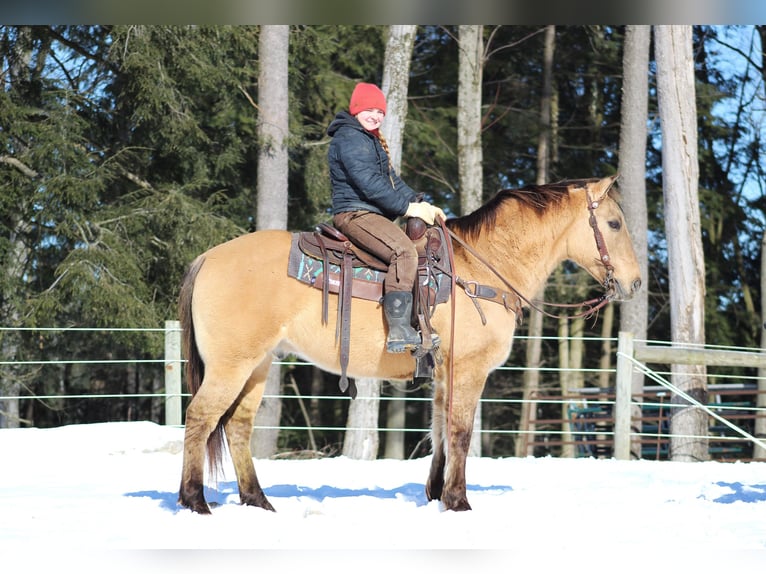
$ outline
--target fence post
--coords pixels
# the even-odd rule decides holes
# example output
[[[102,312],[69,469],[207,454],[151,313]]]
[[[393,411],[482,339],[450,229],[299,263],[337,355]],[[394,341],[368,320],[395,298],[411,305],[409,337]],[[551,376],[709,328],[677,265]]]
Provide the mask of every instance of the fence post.
[[[180,322],[175,320],[167,320],[165,324],[165,391],[166,395],[165,410],[165,424],[172,426],[181,426],[182,422],[181,412],[182,408],[182,399],[181,394],[182,388],[181,379],[182,366],[181,351],[181,341]]]
[[[614,446],[613,457],[619,460],[630,460],[631,401],[632,371],[632,363],[627,357],[633,357],[633,334],[625,331],[620,331],[618,337],[618,352],[616,365],[615,400],[614,416],[615,420],[614,427]]]

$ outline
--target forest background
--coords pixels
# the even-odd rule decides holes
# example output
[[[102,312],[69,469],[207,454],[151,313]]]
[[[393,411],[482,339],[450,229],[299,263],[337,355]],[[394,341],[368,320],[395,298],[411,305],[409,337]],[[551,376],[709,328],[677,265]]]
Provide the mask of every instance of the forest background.
[[[161,393],[163,369],[130,361],[162,357],[163,339],[128,329],[161,327],[174,318],[179,281],[191,259],[211,246],[255,228],[258,212],[260,26],[0,26],[3,88],[0,92],[0,263],[0,325],[0,347],[4,362],[109,357],[127,364],[105,366],[64,363],[27,368],[3,363],[0,396],[27,396],[87,393]],[[764,26],[695,26],[693,39],[698,129],[701,232],[705,261],[705,329],[718,345],[757,347],[761,342],[760,263],[764,223]],[[356,81],[381,83],[388,26],[290,26],[289,41],[288,229],[307,229],[329,219],[330,189],[326,167],[327,125],[337,111],[345,108]],[[611,175],[617,171],[621,120],[624,26],[556,26],[552,76],[553,125],[548,180]],[[483,200],[504,188],[535,183],[542,113],[545,26],[485,26],[481,113]],[[458,27],[418,25],[410,68],[401,168],[403,179],[453,215],[461,212],[457,151]],[[670,340],[667,256],[663,215],[661,139],[653,52],[649,62],[649,107],[646,194],[648,216],[647,339]],[[7,401],[0,402],[0,426],[45,426],[110,420],[162,420],[162,400],[147,398],[103,401],[24,400],[17,417],[8,416]],[[303,394],[336,392],[335,377],[305,365],[283,369],[282,385],[294,385]],[[563,301],[582,300],[590,287],[573,269],[554,276],[545,298]],[[312,414],[314,425],[344,418],[347,401],[324,401]],[[519,387],[516,374],[495,373],[487,383],[494,391]],[[39,327],[123,328],[127,331],[42,332]],[[603,319],[585,323],[584,335],[604,336]],[[320,447],[332,452],[343,438],[319,434]],[[556,364],[557,343],[543,344],[543,360]],[[516,425],[520,413],[512,410],[490,415]],[[524,342],[517,342],[510,363],[524,362]],[[544,320],[542,333],[556,336],[558,323]],[[597,364],[601,348],[588,349],[585,363]],[[280,447],[296,448],[285,432]],[[282,418],[300,416],[287,410]],[[524,335],[528,321],[516,333]]]

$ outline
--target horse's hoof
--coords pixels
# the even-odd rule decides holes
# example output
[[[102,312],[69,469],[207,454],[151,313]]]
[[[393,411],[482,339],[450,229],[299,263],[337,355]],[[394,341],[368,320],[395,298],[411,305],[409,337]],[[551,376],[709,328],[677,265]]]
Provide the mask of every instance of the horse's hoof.
[[[444,495],[441,500],[446,510],[459,511],[468,511],[472,509],[466,497],[462,497],[454,498]]]
[[[433,486],[429,483],[427,483],[425,489],[426,496],[429,501],[437,500],[441,500],[443,484],[434,484]]]
[[[467,500],[465,500],[461,501],[449,509],[451,510],[456,511],[468,511],[472,510],[472,508],[468,502]]]
[[[203,494],[203,490],[201,486],[195,487],[184,487],[183,484],[179,491],[178,503],[182,506],[191,510],[199,514],[211,514],[210,508],[206,502]]]
[[[244,494],[240,494],[240,499],[242,504],[245,505],[258,507],[268,511],[277,512],[274,508],[265,496],[266,495]]]
[[[210,508],[205,501],[201,501],[191,502],[183,500],[179,498],[178,503],[182,506],[189,509],[193,512],[203,515],[208,515],[212,514]]]

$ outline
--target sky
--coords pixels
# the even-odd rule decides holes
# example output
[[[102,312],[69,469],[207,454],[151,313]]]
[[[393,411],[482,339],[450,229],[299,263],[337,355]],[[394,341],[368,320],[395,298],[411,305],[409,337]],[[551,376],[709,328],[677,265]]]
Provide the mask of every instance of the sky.
[[[224,475],[208,485],[205,498],[214,505],[212,516],[200,516],[176,505],[182,461],[183,429],[146,422],[126,422],[67,426],[48,429],[0,429],[0,561],[5,572],[58,570],[65,564],[79,572],[226,572],[246,566],[248,572],[295,571],[309,567],[311,573],[386,572],[399,567],[406,571],[487,572],[496,567],[513,572],[530,565],[541,571],[594,572],[618,561],[667,572],[673,563],[697,574],[766,565],[766,463],[691,463],[541,458],[469,458],[466,471],[471,512],[444,511],[438,501],[427,501],[423,491],[430,459],[357,461],[343,457],[309,460],[255,460],[260,481],[276,512],[240,505],[232,465],[227,461]]]

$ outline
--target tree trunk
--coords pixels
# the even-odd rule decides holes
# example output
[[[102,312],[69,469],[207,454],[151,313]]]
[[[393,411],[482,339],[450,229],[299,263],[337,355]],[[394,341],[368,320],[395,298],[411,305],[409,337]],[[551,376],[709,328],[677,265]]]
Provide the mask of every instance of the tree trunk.
[[[757,413],[758,417],[755,419],[754,436],[761,439],[766,439],[766,368],[758,368],[758,375],[756,407],[761,410]],[[762,349],[766,351],[766,233],[763,234],[761,245],[761,299],[760,303],[762,312],[762,318],[760,344]],[[752,458],[762,460],[766,459],[766,449],[756,444],[755,443]]]
[[[613,332],[615,309],[614,302],[604,308],[601,313],[601,337],[602,341],[599,365],[598,387],[603,390],[603,394],[599,392],[598,400],[609,401],[608,390],[610,386],[610,368],[612,367],[615,349],[611,340]],[[605,441],[609,436],[600,433],[596,435],[596,439],[600,441]]]
[[[256,229],[287,229],[288,179],[288,75],[289,25],[262,25],[259,42],[259,88],[258,92],[259,110],[258,133],[260,145],[258,159]],[[267,379],[263,402],[256,416],[256,426],[266,427],[254,435],[253,455],[260,458],[272,456],[277,450],[278,428],[281,416],[281,370],[279,365],[272,365]]]
[[[391,384],[391,400],[387,401],[387,431],[385,434],[385,457],[398,460],[405,459],[405,435],[404,430],[406,422],[405,393],[397,384]]]
[[[404,128],[407,119],[409,74],[415,38],[417,29],[417,25],[392,25],[389,29],[389,33],[385,56],[383,76],[381,86],[382,91],[386,94],[388,113],[381,129],[388,143],[393,169],[399,173],[401,166],[402,148]]]
[[[762,410],[758,413],[760,416],[755,421],[754,433],[757,438],[766,439],[766,369],[759,369],[758,374],[756,407]],[[761,249],[761,306],[761,335],[760,340],[761,348],[766,350],[766,232],[762,238]],[[766,449],[754,444],[753,458],[762,460],[766,459]],[[756,26],[760,37],[762,49],[766,49],[766,26]],[[764,82],[766,82],[766,65],[761,67],[761,72]]]
[[[261,229],[287,229],[288,199],[288,152],[287,145],[289,132],[288,117],[288,79],[289,25],[262,25],[259,42],[259,81],[258,91],[259,111],[258,132],[259,148],[257,182],[258,187],[256,221],[256,228]]]
[[[648,286],[648,221],[646,199],[646,167],[648,96],[648,65],[651,34],[651,25],[630,25],[626,27],[623,61],[623,89],[619,165],[620,180],[619,184],[628,227],[640,268],[643,285]],[[620,330],[632,333],[637,340],[647,340],[648,288],[644,287],[630,300],[620,304]],[[639,398],[643,394],[644,374],[635,370],[632,381],[632,396]],[[640,419],[642,415],[640,406],[634,403],[631,407],[632,432],[637,433],[641,431]],[[632,434],[631,455],[636,458],[641,458],[641,447],[639,434]]]
[[[562,399],[571,393],[571,382],[569,336],[569,318],[561,316],[558,320],[559,378],[561,395]],[[565,399],[561,406],[561,416],[564,421],[561,431],[561,439],[563,443],[560,455],[563,458],[574,458],[575,452],[573,441],[572,428],[570,421],[570,404]]]
[[[0,315],[5,326],[19,326],[22,318],[19,312],[21,301],[27,291],[25,287],[25,273],[31,254],[24,238],[29,231],[29,224],[22,215],[26,210],[17,213],[7,212],[8,221],[6,223],[8,235],[3,239],[8,242],[8,259],[3,267],[5,292],[0,294]],[[2,75],[4,83],[9,82],[11,87],[20,88],[25,82],[29,82],[27,75],[33,55],[33,29],[28,26],[20,26],[17,31],[17,38],[11,49],[12,53],[7,55],[8,69]],[[22,388],[21,379],[22,375],[18,365],[2,365],[0,369],[0,395],[14,397],[20,396]],[[0,428],[18,428],[21,422],[20,401],[16,398],[10,398],[5,400],[0,400]],[[21,343],[21,331],[7,331],[0,334],[0,351],[5,360],[20,359]],[[21,171],[27,178],[35,178],[39,175],[29,167]]]
[[[457,126],[458,172],[461,206],[461,215],[469,214],[479,208],[483,203],[482,142],[482,83],[484,56],[483,25],[460,25],[459,30],[459,62]],[[478,402],[474,418],[474,428],[469,449],[469,456],[481,456],[481,402]]]
[[[613,330],[615,310],[614,304],[609,304],[600,312],[601,322],[601,337],[602,341],[601,352],[599,363],[598,388],[605,389],[610,386],[610,375],[609,370],[612,366],[612,359],[615,349],[611,340],[610,340],[613,335]]]
[[[356,399],[351,403],[347,420],[347,429],[342,450],[343,456],[359,460],[376,460],[379,446],[378,423],[378,416],[380,404],[380,380],[369,378],[360,378],[355,380],[358,393]],[[358,408],[350,408],[358,404]]]
[[[461,215],[469,214],[479,208],[483,203],[482,142],[481,138],[482,124],[482,103],[483,35],[483,25],[460,25],[459,30],[459,69],[457,127],[458,171],[461,205]]]
[[[583,363],[585,355],[585,343],[584,339],[585,319],[581,317],[571,319],[570,328],[569,355],[569,371],[567,379],[568,385],[568,394],[574,394],[577,389],[581,389],[585,387],[584,367]],[[577,456],[576,444],[572,446],[572,456]],[[571,433],[571,423],[568,429]]]
[[[394,170],[399,172],[401,164],[402,140],[407,113],[407,100],[409,71],[417,25],[391,25],[389,29],[381,88],[386,95],[387,107],[387,114],[381,130],[388,143],[391,164]],[[348,428],[344,442],[344,454],[353,458],[366,458],[369,454],[367,449],[374,447],[377,455],[379,441],[377,427],[381,381],[370,379],[364,379],[356,383],[364,382],[370,400],[355,400],[350,403],[348,415]],[[386,437],[386,456],[390,457],[403,458],[404,448],[404,432],[398,431]],[[389,424],[403,424],[406,405],[404,400],[387,402]],[[373,420],[377,423],[373,426],[360,426],[351,423],[357,420]]]
[[[555,25],[548,25],[545,30],[543,72],[543,82],[540,112],[540,134],[538,139],[537,160],[536,170],[537,174],[536,183],[540,185],[548,182],[550,167],[552,118],[553,82],[553,66],[555,50],[555,37],[556,29]]]
[[[24,285],[24,270],[31,251],[25,246],[18,231],[27,225],[19,221],[16,228],[11,234],[10,241],[12,245],[10,262],[4,269],[10,284],[20,286]],[[0,394],[10,397],[19,397],[22,390],[22,374],[18,365],[2,365],[0,369]],[[0,428],[19,428],[21,423],[20,402],[19,398],[10,398],[0,401]],[[20,358],[21,342],[21,332],[11,330],[0,333],[0,350],[5,360],[15,360]],[[2,311],[2,316],[7,326],[19,326],[22,320],[19,311],[18,299],[26,290],[19,288],[18,292],[11,292],[0,298],[6,302]]]
[[[698,190],[697,127],[692,44],[692,27],[681,25],[655,26],[657,66],[657,88],[662,137],[663,188],[667,244],[671,315],[671,336],[674,344],[704,344],[705,264],[701,240]],[[681,397],[674,395],[671,402],[675,405],[671,420],[671,459],[675,461],[699,461],[708,459],[707,416],[702,410],[689,405]],[[706,366],[671,365],[673,384],[703,404],[707,404]]]
[[[523,376],[523,399],[520,418],[520,439],[516,444],[516,456],[534,455],[534,449],[529,446],[529,439],[534,436],[537,407],[535,400],[539,392],[540,378],[539,369],[542,353],[543,315],[533,308],[529,315],[528,339],[525,357],[527,368]],[[549,168],[552,143],[553,63],[555,48],[555,25],[548,25],[546,29],[544,45],[543,76],[543,84],[540,114],[540,131],[538,142],[536,184],[545,184],[549,177]],[[539,300],[544,298],[544,293],[535,294]]]
[[[532,309],[529,314],[528,325],[528,335],[525,358],[527,368],[523,373],[523,383],[522,400],[519,427],[520,434],[515,446],[516,457],[534,456],[534,448],[530,443],[535,436],[537,415],[537,399],[539,394],[540,380],[540,367],[542,363],[542,350],[543,314],[535,309]],[[544,292],[537,296],[542,300]]]

